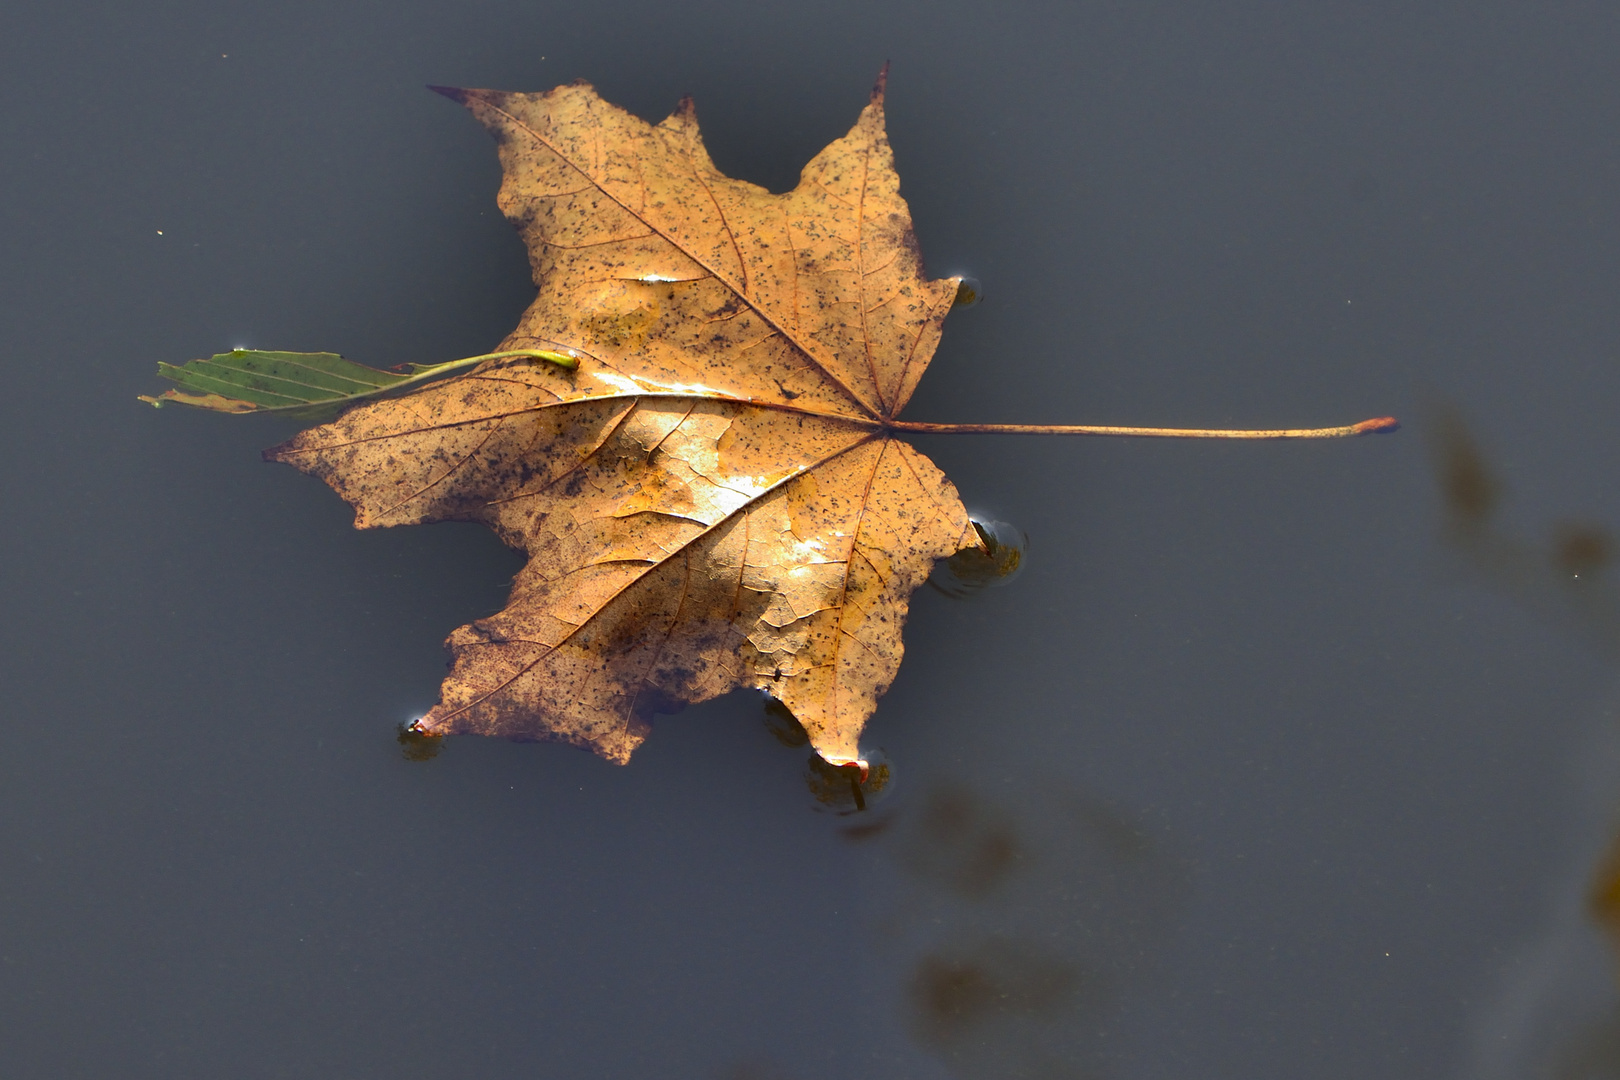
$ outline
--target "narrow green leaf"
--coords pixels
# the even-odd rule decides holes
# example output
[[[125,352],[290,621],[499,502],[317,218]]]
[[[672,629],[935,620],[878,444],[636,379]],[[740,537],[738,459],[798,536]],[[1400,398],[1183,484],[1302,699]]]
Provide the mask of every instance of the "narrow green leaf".
[[[238,349],[178,366],[160,362],[158,374],[179,384],[180,390],[170,390],[156,398],[142,398],[158,406],[172,402],[231,412],[298,408],[335,402],[388,389],[410,379],[406,375],[375,369],[346,360],[337,354]]]
[[[159,408],[171,402],[220,412],[297,411],[342,404],[422,382],[491,360],[515,358],[538,359],[572,371],[579,363],[572,351],[520,350],[480,355],[435,365],[409,364],[410,374],[382,370],[348,361],[337,354],[238,349],[178,366],[159,362],[157,374],[180,385],[155,397],[143,395],[138,398]]]

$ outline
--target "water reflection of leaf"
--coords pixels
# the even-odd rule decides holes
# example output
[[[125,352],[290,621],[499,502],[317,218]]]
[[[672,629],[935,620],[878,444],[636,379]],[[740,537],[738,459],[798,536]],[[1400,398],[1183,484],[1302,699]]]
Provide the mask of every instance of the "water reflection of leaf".
[[[1131,996],[1154,971],[1189,889],[1189,865],[1174,854],[1163,833],[1141,818],[1054,781],[1020,775],[1016,783],[968,778],[932,782],[900,804],[839,829],[847,839],[865,841],[872,871],[863,876],[876,913],[871,956],[891,991],[899,1019],[917,1046],[962,1080],[1095,1080],[1106,1075],[1123,1037],[1117,1027]],[[736,1062],[720,1076],[727,1080],[796,1080],[822,1070],[753,1059]]]
[[[913,827],[914,842],[899,854],[903,865],[914,874],[971,900],[985,899],[1011,873],[1022,854],[1014,826],[1005,811],[982,802],[963,784],[939,785],[927,794]]]
[[[1138,818],[1059,783],[1023,778],[1016,784],[987,784],[968,779],[934,783],[900,814],[883,840],[903,883],[884,925],[904,975],[902,1004],[913,1036],[960,1078],[1100,1076],[1119,1036],[1112,1029],[1132,989],[1157,969],[1156,957],[1188,890],[1188,870],[1159,832]]]
[[[1555,526],[1553,560],[1555,569],[1561,574],[1573,577],[1594,576],[1603,571],[1612,559],[1614,544],[1608,533],[1599,526],[1584,522],[1566,522]]]
[[[721,1074],[722,1080],[794,1080],[793,1074],[783,1071],[772,1062],[764,1061],[743,1061],[735,1064]]]
[[[1065,1008],[1074,1005],[1085,981],[1078,965],[1043,954],[1031,943],[989,938],[980,941],[955,943],[949,952],[925,954],[917,963],[909,989],[918,1040],[934,1048],[948,1051],[990,1024],[1013,1017],[1056,1021]],[[1101,1001],[1107,996],[1101,987],[1088,987]]]
[[[1606,934],[1613,952],[1620,953],[1620,836],[1614,836],[1591,874],[1583,904],[1561,894],[1553,926],[1518,959],[1518,970],[1485,1026],[1478,1072],[1487,1078],[1535,1076],[1573,1080],[1620,1078],[1620,1004],[1612,974],[1605,988],[1591,981],[1597,941],[1583,917]],[[1541,614],[1574,626],[1609,659],[1620,658],[1620,595],[1604,579],[1603,571],[1613,557],[1614,540],[1603,526],[1580,520],[1553,524],[1544,540],[1526,540],[1498,522],[1506,490],[1459,413],[1444,407],[1435,412],[1431,442],[1448,543],[1489,585]]]
[[[809,735],[785,704],[772,697],[766,697],[765,702],[766,725],[773,737],[786,746],[795,748],[809,745]]]
[[[1588,898],[1588,907],[1592,916],[1609,935],[1613,943],[1620,947],[1620,836],[1617,836],[1600,862]]]
[[[845,814],[867,811],[869,802],[887,789],[892,775],[889,763],[868,752],[868,771],[864,780],[858,765],[832,765],[814,753],[808,758],[806,768],[806,784],[813,798],[820,804],[835,812]]]
[[[927,581],[931,588],[955,599],[963,599],[975,595],[988,587],[1005,585],[1011,582],[1023,567],[1029,540],[1023,531],[1003,521],[973,519],[971,523],[984,544],[984,550],[968,548],[938,562]]]
[[[852,764],[833,765],[814,752],[808,756],[805,774],[806,787],[818,806],[841,815],[865,812],[870,802],[880,797],[888,787],[892,777],[891,765],[880,750],[863,752],[868,767],[864,775],[860,766]],[[767,730],[782,745],[792,748],[808,747],[810,740],[808,733],[786,705],[774,698],[766,697],[764,709]],[[854,832],[872,831],[872,827],[857,826],[845,832],[847,836]]]
[[[1458,411],[1446,406],[1438,406],[1434,411],[1431,446],[1444,506],[1448,514],[1451,529],[1465,531],[1485,526],[1493,515],[1502,496],[1502,484],[1488,464],[1478,444]]]
[[[428,735],[408,725],[402,724],[398,726],[396,739],[406,760],[417,762],[427,761],[437,756],[442,748],[444,737]]]
[[[1611,559],[1616,543],[1605,527],[1588,521],[1555,522],[1544,541],[1526,540],[1496,522],[1506,491],[1459,412],[1443,406],[1435,410],[1430,442],[1445,518],[1444,538],[1490,585],[1546,617],[1571,623],[1609,659],[1620,659],[1620,594],[1606,581],[1602,571]]]

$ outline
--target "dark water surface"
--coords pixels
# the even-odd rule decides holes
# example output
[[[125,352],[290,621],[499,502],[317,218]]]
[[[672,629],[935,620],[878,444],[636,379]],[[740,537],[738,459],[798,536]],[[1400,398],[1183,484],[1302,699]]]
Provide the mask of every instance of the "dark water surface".
[[[1620,1073],[1615,961],[1585,899],[1620,812],[1620,712],[1598,562],[1502,561],[1497,540],[1449,543],[1423,404],[1449,401],[1465,416],[1507,491],[1486,528],[1539,544],[1565,518],[1612,527],[1620,425],[1620,8],[1605,3],[585,3],[64,3],[0,8],[0,247],[4,750],[0,774],[0,1076],[722,1078],[1604,1076]],[[626,769],[562,747],[455,739],[431,762],[406,761],[393,734],[435,700],[447,632],[500,606],[519,559],[472,525],[355,533],[348,509],[320,483],[257,459],[291,424],[145,409],[155,364],[244,346],[337,351],[369,364],[440,361],[493,347],[532,296],[523,250],[493,204],[499,169],[487,134],[424,83],[539,90],[583,76],[611,100],[655,120],[691,91],[718,166],[778,190],[853,120],[887,57],[890,133],[930,270],[976,274],[988,299],[952,315],[911,420],[1289,426],[1401,414],[1401,434],[1334,444],[1237,445],[936,436],[918,440],[977,510],[1027,530],[1032,542],[1019,580],[967,601],[917,594],[901,673],[867,733],[894,766],[894,784],[863,816],[819,811],[806,787],[806,752],[774,739],[758,699],[740,694],[663,719]],[[1552,578],[1585,569],[1585,622]]]

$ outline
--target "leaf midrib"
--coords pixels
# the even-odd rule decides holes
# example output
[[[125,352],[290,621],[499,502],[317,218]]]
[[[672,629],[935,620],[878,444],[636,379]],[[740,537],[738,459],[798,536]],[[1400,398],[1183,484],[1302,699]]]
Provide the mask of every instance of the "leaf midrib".
[[[884,418],[873,416],[854,416],[796,406],[786,403],[727,395],[668,391],[670,392],[618,393],[575,397],[529,405],[503,412],[490,413],[471,418],[446,421],[413,428],[299,448],[290,453],[311,453],[440,430],[499,420],[547,409],[614,401],[674,401],[715,402],[795,414],[833,421],[868,429],[874,432],[889,430],[889,422]],[[480,379],[489,377],[473,374],[467,379]]]

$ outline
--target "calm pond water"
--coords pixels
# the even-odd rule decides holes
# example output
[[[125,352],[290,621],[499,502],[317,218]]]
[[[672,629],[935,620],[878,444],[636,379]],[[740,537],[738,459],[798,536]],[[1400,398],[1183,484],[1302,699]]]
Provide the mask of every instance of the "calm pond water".
[[[61,3],[0,11],[4,513],[0,879],[0,1076],[297,1078],[1346,1077],[1620,1076],[1619,965],[1589,900],[1620,819],[1616,598],[1602,569],[1620,455],[1620,10],[1598,3],[747,4]],[[985,302],[953,314],[910,420],[1294,426],[1400,414],[1400,434],[1341,443],[1244,445],[939,436],[918,439],[976,510],[1030,536],[1021,576],[968,599],[918,592],[900,676],[867,732],[893,780],[863,813],[835,813],[812,796],[818,779],[755,697],[740,694],[664,719],[625,769],[564,747],[452,738],[433,760],[408,761],[394,734],[435,700],[447,632],[500,606],[519,558],[472,525],[356,533],[347,507],[318,482],[258,460],[290,423],[146,410],[155,365],[243,346],[336,351],[374,365],[440,361],[490,348],[531,298],[524,251],[493,205],[498,169],[488,135],[426,83],[538,90],[586,77],[610,100],[655,120],[691,91],[718,166],[779,191],[854,118],[887,58],[891,138],[929,268],[981,278]]]

